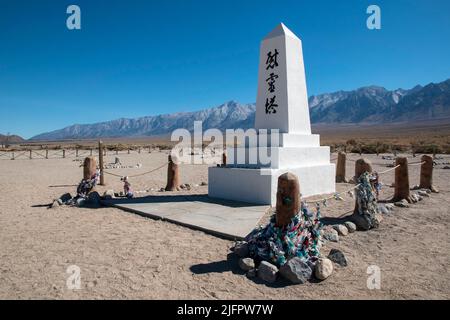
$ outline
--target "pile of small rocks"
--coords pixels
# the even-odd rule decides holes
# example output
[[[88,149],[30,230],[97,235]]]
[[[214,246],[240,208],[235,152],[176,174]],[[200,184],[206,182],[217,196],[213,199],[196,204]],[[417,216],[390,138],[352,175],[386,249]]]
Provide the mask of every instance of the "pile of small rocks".
[[[71,206],[81,207],[94,208],[99,208],[101,205],[101,198],[98,192],[94,191],[89,193],[85,198],[80,196],[74,197],[69,193],[65,193],[59,198],[53,200],[52,204],[50,204],[49,208],[54,209],[64,205]]]
[[[339,242],[339,237],[342,236],[346,236],[350,233],[354,233],[357,229],[356,225],[352,222],[351,221],[347,221],[342,224],[338,224],[327,226],[325,226],[322,230],[322,235],[323,239],[328,241],[335,242]]]
[[[267,261],[256,261],[249,256],[249,248],[247,242],[243,241],[237,241],[232,249],[239,258],[238,262],[239,268],[245,272],[248,278],[257,278],[268,283],[274,283],[281,277],[295,284],[303,284],[309,281],[314,277],[319,280],[322,281],[330,277],[333,272],[335,263],[341,267],[346,267],[348,263],[347,259],[342,251],[333,248],[329,253],[327,257],[321,255],[318,260],[313,263],[311,261],[302,259],[298,257],[294,257],[290,259],[283,265],[279,267],[274,264]],[[343,233],[354,232],[348,230],[347,226],[341,225],[334,226]],[[356,230],[356,227],[351,226],[350,230]],[[336,231],[333,226],[330,230]],[[347,228],[345,232],[343,228]]]

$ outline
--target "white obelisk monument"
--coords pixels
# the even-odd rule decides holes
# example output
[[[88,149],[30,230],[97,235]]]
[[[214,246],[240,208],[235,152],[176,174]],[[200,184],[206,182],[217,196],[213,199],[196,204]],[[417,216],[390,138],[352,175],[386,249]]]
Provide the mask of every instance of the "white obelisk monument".
[[[227,146],[227,167],[209,167],[209,197],[236,200],[251,203],[276,205],[277,178],[286,171],[298,175],[302,196],[308,196],[335,192],[335,165],[330,162],[330,149],[326,146],[320,146],[320,135],[311,134],[311,129],[301,40],[281,23],[263,39],[260,49],[259,72],[255,122],[255,128],[258,133],[257,143],[251,139],[236,147]],[[270,164],[267,159],[260,154],[270,154]],[[256,164],[252,159],[252,154],[256,155]],[[243,153],[245,157],[238,157],[239,152]]]

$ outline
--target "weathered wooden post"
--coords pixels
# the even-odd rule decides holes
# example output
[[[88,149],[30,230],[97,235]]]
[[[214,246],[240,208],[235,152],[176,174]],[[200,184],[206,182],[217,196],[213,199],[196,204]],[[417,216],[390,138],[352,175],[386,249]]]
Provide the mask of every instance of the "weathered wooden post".
[[[67,157],[66,156],[66,150],[65,149],[61,150],[63,151],[63,158]]]
[[[15,154],[16,153],[12,152],[12,159],[10,160],[15,160]]]
[[[276,225],[280,227],[284,227],[290,223],[292,218],[299,212],[300,206],[300,191],[299,182],[297,176],[292,173],[288,172],[281,175],[278,179],[278,183],[276,199]]]
[[[227,155],[225,150],[222,154],[222,167],[226,167],[227,163]]]
[[[93,156],[93,150],[94,149],[90,148],[90,156]]]
[[[432,157],[427,155],[423,155],[421,158],[422,166],[421,164],[420,181],[419,188],[424,189],[429,189],[433,192],[439,192],[438,189],[433,186],[433,159]]]
[[[141,147],[138,148],[138,153],[141,154]]]
[[[128,149],[128,154],[130,154],[130,149]]]
[[[83,168],[83,179],[88,180],[92,178],[96,173],[97,168],[97,164],[95,158],[91,156],[85,158]]]
[[[48,148],[46,148],[46,153],[44,154],[46,154],[45,158],[48,159],[49,158],[48,155]]]
[[[355,163],[355,179],[356,183],[358,179],[364,172],[366,172],[372,173],[372,167],[371,163],[368,159],[362,158],[360,159],[358,159]]]
[[[392,202],[400,201],[406,199],[409,203],[413,202],[410,196],[410,190],[408,170],[408,162],[406,157],[397,157],[396,160],[395,165],[400,167],[395,168],[395,185],[394,196]]]
[[[103,142],[101,141],[99,141],[99,159],[100,177],[100,185],[105,185],[104,176],[104,170],[103,155],[104,157]]]
[[[32,159],[32,151],[30,148],[29,153],[29,159]]]
[[[179,181],[179,171],[178,160],[175,156],[169,155],[168,158],[168,165],[167,184],[165,190],[168,191],[179,191],[180,182]]]
[[[336,169],[336,183],[345,183],[347,182],[346,177],[346,154],[343,152],[339,152],[338,155]]]

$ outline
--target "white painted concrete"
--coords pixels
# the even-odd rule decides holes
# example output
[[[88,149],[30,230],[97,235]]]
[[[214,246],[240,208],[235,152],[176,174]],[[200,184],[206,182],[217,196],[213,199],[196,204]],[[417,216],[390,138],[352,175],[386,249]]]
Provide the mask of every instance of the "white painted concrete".
[[[258,138],[250,139],[240,139],[240,145],[236,148],[227,148],[227,167],[210,167],[208,172],[209,178],[209,197],[242,201],[251,203],[275,205],[278,176],[286,172],[291,172],[298,176],[302,195],[308,196],[331,193],[335,192],[335,165],[330,163],[330,152],[329,147],[320,147],[320,135],[311,135],[311,129],[301,40],[281,23],[261,43],[255,127],[259,132]],[[272,143],[271,129],[278,130],[278,145]],[[265,107],[272,99],[277,106],[269,109]],[[277,55],[277,66],[274,60],[275,51]]]
[[[301,195],[305,197],[321,194],[335,193],[335,181],[329,177],[334,178],[335,172],[335,164],[322,164],[324,165],[307,166],[285,169],[256,169],[232,168],[210,167],[209,172],[208,195],[213,198],[217,198],[226,199],[258,204],[266,204],[275,206],[276,202],[277,181],[280,175],[289,171],[293,173],[299,178]]]
[[[262,41],[260,49],[259,71],[258,82],[258,92],[256,106],[255,129],[278,129],[283,133],[311,134],[308,100],[303,59],[302,44],[300,39],[296,36],[284,25],[280,24]],[[265,109],[266,101],[276,96],[276,102],[278,106],[275,114],[266,114]],[[275,49],[278,53],[277,58],[278,66],[267,69],[267,63],[268,54],[275,54]],[[274,92],[269,92],[267,80],[272,72],[279,77],[275,80],[275,88]]]
[[[278,169],[279,168],[291,168],[299,166],[310,166],[328,164],[330,163],[330,148],[326,146],[318,146],[314,147],[269,147],[265,148],[255,147],[244,148],[246,147],[231,148],[227,148],[227,165],[234,167],[251,167],[260,168],[258,167]]]

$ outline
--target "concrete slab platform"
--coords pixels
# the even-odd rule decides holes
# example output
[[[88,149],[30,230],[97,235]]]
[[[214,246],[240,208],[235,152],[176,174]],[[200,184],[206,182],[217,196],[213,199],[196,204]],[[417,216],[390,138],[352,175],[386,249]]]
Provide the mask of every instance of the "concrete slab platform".
[[[206,195],[171,195],[151,196],[132,199],[121,199],[101,200],[104,205],[118,208],[144,216],[156,219],[160,219],[203,231],[207,233],[233,240],[240,240],[244,238],[253,230],[269,208],[267,205],[257,205],[227,200],[215,199],[210,198]]]

